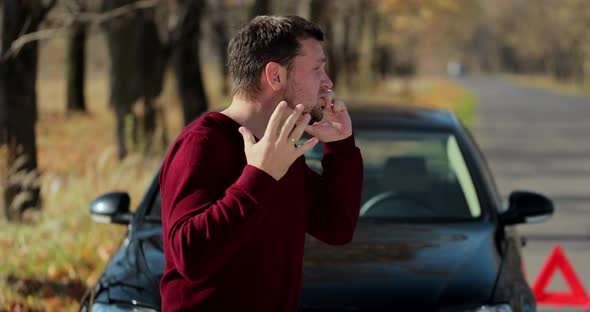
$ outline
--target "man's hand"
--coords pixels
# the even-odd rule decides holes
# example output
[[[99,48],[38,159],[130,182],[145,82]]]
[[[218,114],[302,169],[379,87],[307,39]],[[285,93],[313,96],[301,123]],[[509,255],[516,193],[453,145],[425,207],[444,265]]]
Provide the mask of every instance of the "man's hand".
[[[318,143],[318,139],[314,137],[299,146],[295,144],[301,137],[311,117],[307,113],[302,116],[303,109],[303,105],[297,105],[294,109],[290,109],[285,101],[281,101],[271,116],[265,132],[259,142],[256,142],[254,137],[250,130],[241,126],[239,130],[242,135],[244,140],[246,158],[248,164],[256,167],[266,172],[277,180],[281,179],[295,160]]]
[[[318,138],[321,142],[332,142],[344,139],[352,135],[352,129],[351,120],[344,103],[339,100],[334,100],[326,106],[323,111],[323,116],[322,120],[306,127],[305,131],[311,135]]]

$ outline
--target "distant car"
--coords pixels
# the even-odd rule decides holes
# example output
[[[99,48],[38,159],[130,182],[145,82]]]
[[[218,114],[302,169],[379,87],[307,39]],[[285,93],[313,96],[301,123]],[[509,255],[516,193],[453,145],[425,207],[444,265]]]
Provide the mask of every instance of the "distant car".
[[[328,246],[310,237],[306,238],[302,293],[300,311],[500,311],[536,311],[535,299],[523,275],[520,250],[523,241],[511,225],[548,218],[553,212],[552,202],[543,195],[526,191],[514,191],[505,202],[500,197],[484,158],[469,133],[451,112],[413,108],[350,109],[356,141],[363,154],[365,169],[364,187],[360,217],[353,240],[349,245],[337,247]],[[129,196],[125,193],[110,193],[97,198],[90,206],[91,215],[98,221],[130,225],[127,236],[110,261],[96,285],[90,289],[81,301],[81,311],[141,311],[158,311],[161,304],[159,285],[164,266],[160,213],[160,198],[157,179],[153,180],[135,214],[129,212]],[[322,145],[318,145],[306,155],[309,167],[321,172]]]

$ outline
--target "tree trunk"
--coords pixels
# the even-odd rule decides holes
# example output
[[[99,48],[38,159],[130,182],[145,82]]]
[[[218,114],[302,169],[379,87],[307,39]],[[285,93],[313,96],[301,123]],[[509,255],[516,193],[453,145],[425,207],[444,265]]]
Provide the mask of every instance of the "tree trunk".
[[[335,86],[339,76],[339,72],[340,66],[338,57],[340,56],[336,52],[335,31],[333,22],[338,19],[332,15],[333,10],[332,2],[323,0],[312,0],[310,3],[310,20],[321,27],[325,35],[325,52],[327,60],[327,72]]]
[[[155,102],[155,98],[148,96],[144,96],[143,100],[144,104],[143,125],[144,149],[144,153],[147,154],[152,151],[152,148],[155,142],[156,127],[157,125]]]
[[[180,35],[176,44],[174,63],[177,86],[181,99],[185,125],[187,125],[208,109],[207,97],[205,93],[204,84],[202,76],[200,64],[199,49],[200,25],[204,4],[204,0],[192,0],[186,6],[186,16],[179,30]]]
[[[343,17],[344,21],[343,25],[344,31],[343,42],[341,52],[344,61],[342,62],[344,74],[346,78],[346,83],[347,87],[354,87],[354,77],[356,77],[358,73],[358,67],[359,51],[361,43],[361,38],[360,34],[363,25],[362,21],[359,21],[360,17],[354,14],[359,14],[355,7],[349,7],[344,16]]]
[[[371,70],[375,77],[375,83],[381,86],[387,77],[392,75],[394,71],[394,52],[392,44],[382,43],[379,37],[383,27],[384,18],[374,9],[372,21],[370,21],[370,30],[372,39],[371,56]]]
[[[199,59],[199,43],[196,37],[192,40],[184,40],[180,42],[177,47],[174,65],[178,91],[181,98],[185,126],[187,125],[208,109],[208,105],[203,82]]]
[[[372,65],[374,54],[374,47],[376,46],[378,31],[376,30],[377,26],[378,14],[376,6],[372,1],[361,1],[360,8],[361,15],[359,19],[358,41],[355,43],[357,46],[357,73],[352,80],[356,88],[362,89],[369,88],[374,88],[376,84],[376,74],[372,69]]]
[[[152,150],[152,146],[156,139],[155,137],[157,125],[157,121],[156,114],[163,112],[156,109],[156,99],[160,96],[163,86],[165,71],[168,60],[168,54],[167,50],[159,35],[153,11],[149,10],[144,10],[140,17],[141,20],[140,25],[138,41],[135,47],[137,63],[138,78],[140,86],[140,95],[143,99],[143,115],[141,119],[142,129],[134,129],[142,131],[141,136],[144,146],[144,153],[148,153]],[[166,125],[160,125],[164,128]]]
[[[87,29],[86,25],[78,24],[73,27],[68,39],[69,40],[67,64],[67,112],[86,112],[85,91],[85,53],[86,47]]]
[[[36,42],[27,43],[17,54],[4,58],[13,41],[23,34],[36,31],[40,22],[54,3],[44,9],[39,2],[12,0],[4,0],[2,10],[2,57],[0,61],[0,141],[7,145],[7,174],[4,192],[4,213],[8,221],[22,221],[24,215],[41,208],[40,187],[39,174],[37,168],[37,156],[35,130],[35,125],[37,118],[36,95],[36,88],[38,53],[38,47]]]
[[[103,25],[107,44],[107,49],[111,63],[109,77],[109,90],[110,94],[109,101],[110,106],[114,110],[117,124],[115,133],[118,145],[118,156],[121,160],[127,155],[126,132],[128,116],[132,117],[131,120],[138,120],[132,115],[132,104],[140,98],[140,82],[138,78],[137,63],[137,57],[135,45],[138,41],[140,23],[135,11],[123,17],[117,18],[109,21]],[[132,0],[104,0],[102,10],[109,11],[133,2]],[[137,123],[133,122],[133,127],[137,127]],[[130,132],[132,133],[138,129],[135,129]]]
[[[229,71],[227,66],[228,58],[228,53],[227,48],[229,44],[228,26],[225,19],[226,15],[224,13],[225,7],[221,4],[218,8],[217,16],[213,18],[212,23],[212,28],[215,34],[214,39],[214,43],[218,51],[219,59],[220,71],[222,75],[222,94],[227,96],[230,92],[230,84]]]

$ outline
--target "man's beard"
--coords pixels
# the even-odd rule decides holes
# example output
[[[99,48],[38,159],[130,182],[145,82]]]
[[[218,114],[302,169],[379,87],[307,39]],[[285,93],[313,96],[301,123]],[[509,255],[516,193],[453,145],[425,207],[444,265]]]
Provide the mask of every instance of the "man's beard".
[[[306,113],[309,113],[311,118],[310,117],[309,125],[313,125],[316,122],[320,122],[323,118],[323,111],[322,106],[320,101],[324,101],[318,97],[315,104],[309,112],[306,111]],[[294,108],[296,105],[302,103],[305,107],[305,104],[300,101],[297,101],[295,94],[297,94],[293,87],[289,87],[284,96],[284,100],[288,103],[289,107]]]
[[[318,102],[318,104],[314,106],[310,112],[311,118],[309,124],[309,125],[313,125],[316,122],[318,122],[322,120],[323,118],[323,111],[321,106]]]

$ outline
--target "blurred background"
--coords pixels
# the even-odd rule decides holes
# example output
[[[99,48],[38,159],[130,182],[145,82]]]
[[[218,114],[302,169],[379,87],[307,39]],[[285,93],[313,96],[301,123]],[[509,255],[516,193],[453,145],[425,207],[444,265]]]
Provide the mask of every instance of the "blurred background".
[[[586,188],[590,175],[587,119],[590,113],[590,0],[315,0],[293,1],[267,0],[0,0],[2,53],[0,61],[0,212],[0,311],[75,311],[86,286],[93,284],[125,232],[126,228],[92,223],[87,206],[97,195],[114,190],[129,191],[133,206],[137,205],[168,147],[182,129],[204,111],[224,109],[231,101],[231,83],[227,70],[227,44],[236,31],[256,15],[300,15],[320,25],[327,36],[324,46],[336,94],[350,105],[416,105],[453,110],[474,133],[483,148],[504,195],[517,188],[534,188],[555,199],[558,212],[552,221],[536,227],[523,226],[531,242],[525,257],[531,282],[554,244],[564,244],[576,270],[589,260],[588,244],[590,227],[583,221],[590,198]],[[579,273],[585,285],[589,285],[590,271],[582,269]]]

